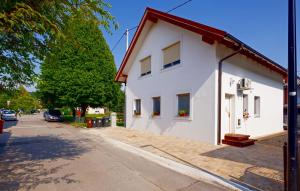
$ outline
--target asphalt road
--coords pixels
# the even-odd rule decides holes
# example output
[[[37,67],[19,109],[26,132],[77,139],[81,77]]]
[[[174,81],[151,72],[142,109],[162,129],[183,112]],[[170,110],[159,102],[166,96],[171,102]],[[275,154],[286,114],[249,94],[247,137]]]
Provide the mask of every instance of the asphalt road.
[[[42,115],[33,115],[29,116],[22,116],[18,122],[14,122],[6,123],[5,132],[0,137],[0,191],[25,190],[57,191],[55,190],[72,191],[119,191],[173,191],[178,190],[182,191],[203,190],[212,191],[227,190],[218,186],[208,184],[184,175],[178,173],[130,153],[115,147],[106,142],[103,138],[80,133],[79,129],[74,128],[58,123],[48,123],[42,120]]]

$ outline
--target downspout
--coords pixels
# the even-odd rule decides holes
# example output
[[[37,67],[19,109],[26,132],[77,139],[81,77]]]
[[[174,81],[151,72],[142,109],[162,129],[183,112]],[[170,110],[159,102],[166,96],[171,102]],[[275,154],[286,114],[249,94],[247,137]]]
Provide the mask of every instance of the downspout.
[[[124,83],[124,126],[126,129],[127,126],[126,120],[127,121],[126,119],[127,109],[127,103],[126,105],[127,99],[127,95],[126,91],[127,85],[127,77]]]
[[[218,140],[217,144],[220,145],[221,143],[221,128],[222,108],[221,110],[222,102],[222,69],[223,61],[224,61],[234,56],[240,52],[243,48],[243,44],[240,44],[239,47],[240,48],[236,51],[221,59],[218,63],[218,132],[217,136]]]

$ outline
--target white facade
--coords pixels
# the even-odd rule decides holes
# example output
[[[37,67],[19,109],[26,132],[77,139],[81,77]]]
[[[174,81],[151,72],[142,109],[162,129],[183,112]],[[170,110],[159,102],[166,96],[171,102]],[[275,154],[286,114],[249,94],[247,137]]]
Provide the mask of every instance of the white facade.
[[[218,123],[218,64],[219,60],[233,51],[216,43],[211,45],[203,41],[200,35],[183,29],[171,24],[159,20],[149,28],[149,32],[142,37],[142,42],[138,42],[138,48],[131,57],[126,69],[128,73],[126,91],[126,127],[141,130],[150,131],[160,134],[177,136],[205,142],[217,145]],[[266,135],[278,132],[282,130],[283,117],[283,94],[282,77],[278,74],[241,55],[237,55],[232,58],[227,60],[223,63],[222,92],[222,134],[231,132],[236,133],[248,134],[254,137]],[[163,49],[180,40],[180,64],[173,66],[169,68],[163,69]],[[252,89],[243,92],[250,95],[248,104],[250,117],[245,121],[243,117],[243,103],[242,94],[237,89],[237,84],[243,77],[252,80]],[[178,117],[177,102],[177,94],[182,94],[185,93],[190,93],[190,117]],[[151,74],[141,77],[141,65],[139,61],[151,55]],[[227,127],[225,105],[225,95],[230,96],[232,105],[230,129]],[[160,116],[152,116],[153,106],[152,97],[160,97],[161,101],[161,111]],[[254,96],[260,96],[260,116],[254,116]],[[134,115],[134,99],[141,99],[141,116]]]
[[[243,56],[238,55],[226,61],[223,66],[223,80],[222,92],[223,96],[222,125],[226,126],[226,108],[224,108],[225,102],[225,95],[232,96],[233,102],[232,122],[231,123],[234,128],[232,129],[232,133],[245,134],[250,135],[253,137],[259,137],[282,131],[283,129],[283,82],[281,76]],[[243,78],[247,78],[251,80],[251,90],[237,91],[237,83]],[[243,118],[243,94],[248,95],[248,108],[249,118]],[[254,97],[256,96],[260,98],[260,115],[255,117],[254,110]],[[228,53],[225,48],[219,47],[216,52],[223,52],[223,56]]]
[[[104,114],[105,113],[105,109],[103,108],[97,107],[99,108],[88,107],[86,110],[87,114]]]

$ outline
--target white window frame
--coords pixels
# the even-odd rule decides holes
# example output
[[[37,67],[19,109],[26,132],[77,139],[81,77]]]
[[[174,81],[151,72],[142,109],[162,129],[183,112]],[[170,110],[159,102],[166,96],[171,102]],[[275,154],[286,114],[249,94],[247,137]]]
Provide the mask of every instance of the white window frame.
[[[161,100],[161,96],[155,96],[151,98],[152,104],[152,117],[160,117],[161,115],[161,111],[162,109],[161,104],[162,104]],[[154,115],[154,99],[156,99],[159,98],[160,104],[160,109],[159,107],[160,112],[159,115]]]
[[[249,113],[249,95],[248,94],[244,94],[242,95],[243,105],[243,113],[246,112]],[[247,110],[245,111],[245,107]]]
[[[253,112],[255,117],[257,118],[261,116],[261,97],[259,96],[254,96],[253,100],[254,98],[254,108]],[[258,112],[257,109],[256,102],[256,98],[258,98]]]
[[[162,73],[165,72],[178,68],[183,66],[184,62],[183,57],[183,47],[184,42],[183,38],[183,34],[181,34],[177,36],[178,37],[168,39],[166,44],[165,42],[164,45],[161,47],[163,47],[160,52],[161,68],[160,72]],[[180,42],[180,64],[178,64],[174,66],[168,68],[164,68],[164,54],[163,49],[164,49],[172,45],[178,43],[176,42]]]
[[[163,55],[163,61],[162,66],[163,64],[163,69],[168,69],[181,64],[181,54],[182,50],[181,45],[181,41],[176,41],[178,42],[173,43],[166,47],[162,49]],[[179,60],[176,60],[170,63],[165,64],[164,62],[165,60],[165,53],[166,49],[170,49],[172,46],[176,45],[179,44]],[[166,67],[164,66],[169,65],[171,66]]]
[[[194,107],[192,90],[188,90],[190,91],[179,91],[175,92],[174,100],[176,100],[173,102],[175,106],[174,108],[174,111],[175,119],[180,120],[185,120],[192,121],[193,119],[193,111]],[[189,116],[184,117],[180,117],[178,114],[178,95],[180,95],[181,94],[189,94],[190,96],[190,107]]]
[[[152,57],[153,56],[149,55],[145,57],[143,57],[143,58],[139,60],[140,71],[139,72],[139,77],[142,78],[148,76],[150,76],[152,72]],[[150,71],[147,73],[142,73],[142,61],[146,59],[147,59],[150,58]]]
[[[134,98],[136,99],[133,99],[133,111],[132,109],[133,113],[133,116],[140,117],[142,114],[142,99],[138,98]],[[136,101],[139,100],[140,100],[140,114],[137,114],[135,113],[136,109]]]

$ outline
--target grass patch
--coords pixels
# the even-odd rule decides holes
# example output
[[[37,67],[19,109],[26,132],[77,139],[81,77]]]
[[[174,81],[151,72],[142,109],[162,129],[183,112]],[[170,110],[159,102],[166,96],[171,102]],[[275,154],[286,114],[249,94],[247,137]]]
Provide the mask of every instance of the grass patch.
[[[85,117],[88,118],[100,118],[110,115],[108,114],[86,114]]]
[[[87,127],[87,124],[85,123],[75,122],[71,122],[70,125],[71,125],[78,128],[79,127]]]

